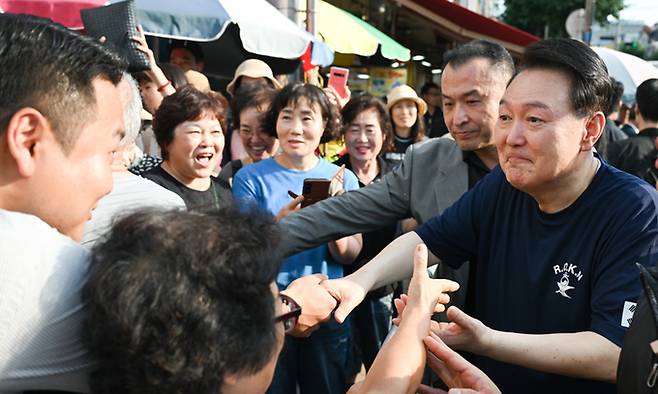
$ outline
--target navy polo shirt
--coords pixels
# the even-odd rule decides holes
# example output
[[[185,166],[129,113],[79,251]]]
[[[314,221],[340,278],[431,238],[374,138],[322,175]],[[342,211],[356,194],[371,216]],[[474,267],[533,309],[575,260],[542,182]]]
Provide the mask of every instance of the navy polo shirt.
[[[430,219],[416,231],[432,253],[445,263],[455,268],[465,261],[477,261],[475,304],[473,315],[489,327],[503,331],[534,334],[594,331],[620,346],[634,310],[634,305],[640,293],[640,282],[636,262],[649,266],[655,265],[658,255],[658,193],[646,183],[602,162],[601,167],[584,193],[569,207],[557,213],[547,214],[540,210],[537,203],[531,196],[512,187],[499,166],[441,215]],[[615,392],[612,385],[542,373],[476,356],[474,360],[505,393],[524,392]]]

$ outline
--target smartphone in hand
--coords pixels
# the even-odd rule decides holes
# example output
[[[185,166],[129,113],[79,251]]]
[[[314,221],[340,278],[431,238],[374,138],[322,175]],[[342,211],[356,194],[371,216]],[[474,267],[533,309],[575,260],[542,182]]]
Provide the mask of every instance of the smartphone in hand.
[[[347,85],[349,74],[349,69],[345,68],[337,67],[330,67],[330,74],[329,78],[328,85],[332,87],[342,99],[348,98]]]
[[[303,187],[303,193],[304,199],[301,204],[301,208],[311,205],[316,202],[320,201],[329,197],[329,188],[331,180],[326,179],[312,178],[308,178],[304,180]]]

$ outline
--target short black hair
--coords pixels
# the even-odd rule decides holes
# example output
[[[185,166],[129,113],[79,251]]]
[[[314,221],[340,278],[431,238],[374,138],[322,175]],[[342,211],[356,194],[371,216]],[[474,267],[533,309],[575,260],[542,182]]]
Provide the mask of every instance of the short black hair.
[[[618,111],[620,108],[621,101],[624,91],[624,87],[623,83],[611,77],[610,79],[612,87],[611,92],[611,99],[610,104],[605,113],[606,117],[613,113]]]
[[[277,91],[273,88],[256,84],[251,85],[247,85],[238,90],[230,103],[235,129],[240,129],[240,113],[246,109],[251,108],[256,108],[262,112],[266,112],[269,108]]]
[[[190,41],[173,40],[169,50],[171,51],[174,49],[180,48],[188,50],[195,58],[196,62],[200,62],[205,61],[205,56],[203,51],[201,47],[197,42]]]
[[[382,150],[380,153],[394,151],[394,137],[391,123],[389,115],[385,105],[381,99],[368,95],[360,95],[362,96],[352,97],[343,108],[341,112],[343,121],[342,134],[344,135],[351,124],[358,115],[364,111],[371,109],[375,110],[378,116],[380,127],[384,135]]]
[[[93,121],[93,110],[96,105],[95,92],[93,81],[98,78],[104,79],[117,86],[127,66],[120,56],[91,38],[84,37],[50,20],[27,15],[6,13],[0,15],[0,86],[0,135],[4,134],[11,118],[20,108],[31,107],[40,111],[52,125],[55,137],[65,153],[69,153],[77,140],[84,126]],[[73,110],[76,116],[71,116]]]
[[[508,51],[500,44],[486,40],[474,40],[458,46],[444,53],[443,58],[443,66],[444,70],[449,64],[453,68],[458,68],[476,58],[483,58],[489,60],[491,66],[498,69],[509,79],[511,79],[515,71],[514,61]]]
[[[98,362],[97,368],[90,376],[91,393],[219,393],[226,374],[252,374],[263,368],[273,358],[280,334],[275,324],[274,296],[270,287],[280,267],[280,258],[274,253],[281,238],[272,219],[256,212],[240,212],[233,208],[200,212],[177,210],[158,210],[152,208],[135,212],[119,219],[92,250],[89,279],[83,289],[83,298],[88,306],[88,314],[83,326],[83,341]]]
[[[210,92],[206,93],[198,90],[191,85],[185,85],[173,94],[164,98],[160,106],[156,111],[153,118],[153,128],[156,140],[161,150],[162,158],[168,160],[168,147],[174,139],[175,128],[183,122],[199,119],[203,114],[207,112],[215,116],[220,123],[223,121],[223,113],[224,109],[218,97]]]
[[[331,103],[323,90],[311,84],[293,83],[286,86],[277,93],[266,115],[265,122],[265,132],[273,137],[277,137],[276,126],[279,114],[283,108],[289,105],[296,105],[300,99],[306,99],[311,106],[315,104],[319,106],[323,119],[326,123],[325,129],[320,142],[323,143],[340,138],[341,118],[337,108]]]
[[[547,69],[560,72],[567,76],[571,81],[569,94],[572,108],[577,115],[583,117],[598,111],[605,112],[609,107],[612,94],[612,86],[605,63],[589,46],[577,40],[560,38],[543,40],[529,46],[524,53],[520,72],[529,69]]]
[[[428,93],[432,89],[436,89],[440,90],[440,89],[439,85],[433,82],[427,82],[421,87],[420,94],[422,96]]]
[[[652,78],[643,82],[637,87],[636,94],[636,101],[638,110],[643,119],[654,122],[658,122],[658,79]]]

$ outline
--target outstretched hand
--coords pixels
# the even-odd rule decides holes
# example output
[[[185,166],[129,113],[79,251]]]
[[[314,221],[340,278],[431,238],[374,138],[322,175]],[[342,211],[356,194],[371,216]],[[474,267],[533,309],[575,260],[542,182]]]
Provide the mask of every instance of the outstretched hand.
[[[500,390],[496,386],[494,382],[483,372],[450,348],[436,336],[432,334],[423,340],[427,350],[427,361],[428,365],[450,389],[449,393],[472,394],[499,394]],[[418,389],[418,393],[423,394],[445,394],[445,391],[424,385],[421,385]]]
[[[431,314],[445,311],[445,305],[451,300],[447,292],[453,292],[459,290],[459,284],[453,281],[444,279],[431,279],[428,274],[427,269],[428,252],[427,248],[423,243],[416,247],[414,258],[414,271],[409,286],[409,295],[402,294],[400,298],[394,300],[394,304],[399,316],[393,320],[394,325],[399,325],[403,316],[404,310],[409,307],[420,307]],[[439,329],[438,323],[431,321],[430,329]]]
[[[427,310],[431,313],[436,313],[445,311],[445,305],[451,300],[447,292],[453,292],[459,290],[459,284],[453,281],[444,279],[431,279],[428,274],[427,270],[428,262],[428,251],[426,245],[420,243],[416,248],[414,254],[414,268],[412,277],[409,285],[408,306],[418,306]]]
[[[292,298],[301,308],[302,312],[298,319],[297,324],[290,335],[301,337],[305,337],[309,335],[318,328],[320,323],[325,322],[329,320],[332,312],[337,304],[336,300],[320,284],[328,278],[324,275],[320,274],[314,274],[302,277],[290,283],[282,293]]]
[[[354,308],[360,304],[369,290],[365,288],[354,280],[349,276],[343,278],[324,281],[321,285],[340,303],[334,313],[334,317],[337,322],[342,324]]]
[[[438,323],[438,329],[433,329],[432,332],[449,346],[454,349],[463,350],[477,354],[482,354],[486,353],[491,341],[492,330],[481,322],[481,321],[470,316],[455,306],[451,306],[447,312],[447,316],[451,323]]]

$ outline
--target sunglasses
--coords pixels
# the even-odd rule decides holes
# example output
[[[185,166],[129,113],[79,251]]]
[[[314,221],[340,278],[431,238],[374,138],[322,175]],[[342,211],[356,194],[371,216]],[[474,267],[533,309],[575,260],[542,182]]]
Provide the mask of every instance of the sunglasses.
[[[284,332],[287,334],[293,330],[297,323],[298,319],[302,312],[301,308],[293,299],[288,296],[283,294],[279,294],[281,301],[290,308],[290,311],[282,314],[275,317],[275,323],[283,322],[284,328]]]

